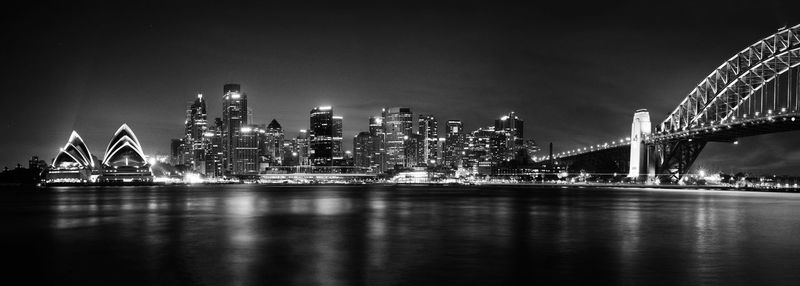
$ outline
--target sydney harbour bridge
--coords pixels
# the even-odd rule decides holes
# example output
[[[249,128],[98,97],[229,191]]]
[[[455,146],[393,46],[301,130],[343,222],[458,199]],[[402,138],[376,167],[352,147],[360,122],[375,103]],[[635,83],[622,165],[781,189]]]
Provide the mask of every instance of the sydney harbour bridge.
[[[737,138],[796,130],[800,130],[800,32],[800,24],[792,27],[785,27],[743,49],[721,64],[705,78],[701,80],[665,119],[658,123],[651,123],[649,113],[645,110],[639,110],[635,113],[630,137],[607,143],[584,147],[555,154],[554,158],[571,169],[584,169],[590,172],[623,172],[640,181],[668,183],[677,182],[685,176],[700,153],[709,142],[737,142]]]

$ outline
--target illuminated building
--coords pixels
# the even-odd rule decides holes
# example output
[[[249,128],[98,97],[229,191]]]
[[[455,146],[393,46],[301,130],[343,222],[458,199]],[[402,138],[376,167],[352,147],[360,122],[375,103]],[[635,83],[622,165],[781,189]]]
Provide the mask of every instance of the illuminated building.
[[[263,153],[267,158],[269,166],[283,165],[284,153],[284,133],[280,124],[274,118],[267,126],[265,130]]]
[[[171,139],[170,144],[171,158],[170,163],[173,165],[180,165],[182,161],[181,155],[181,151],[182,139]]]
[[[385,145],[385,168],[407,167],[406,153],[404,149],[405,145],[405,139],[413,134],[413,116],[410,108],[402,107],[394,107],[383,110],[383,130],[385,134],[384,147]]]
[[[371,167],[373,154],[372,150],[373,144],[373,139],[376,138],[369,133],[371,132],[360,132],[354,137],[353,144],[353,151],[354,165],[361,167]]]
[[[333,118],[332,140],[333,152],[333,156],[334,164],[339,164],[335,162],[340,162],[344,159],[343,140],[343,116],[334,115]]]
[[[403,149],[404,155],[403,157],[405,161],[404,166],[408,167],[412,167],[419,166],[424,164],[425,144],[424,136],[420,134],[414,133],[404,138],[404,144]]]
[[[370,160],[370,169],[374,172],[382,172],[386,171],[385,148],[385,134],[383,124],[383,116],[374,116],[369,118],[369,133],[371,137],[372,146],[368,149],[371,154],[369,158]]]
[[[304,130],[300,130],[297,136],[294,140],[295,151],[297,154],[297,161],[298,165],[305,166],[310,165],[309,150],[309,146],[310,144],[309,139],[309,135],[308,131],[303,129]]]
[[[205,156],[206,154],[205,163],[206,165],[205,172],[206,177],[222,177],[224,174],[224,169],[223,162],[224,152],[222,146],[222,122],[221,118],[215,118],[215,122],[214,126],[209,127],[207,131],[203,134],[207,141]]]
[[[466,133],[464,131],[462,122],[459,120],[448,120],[446,128],[446,135],[443,150],[444,148],[444,164],[453,168],[457,168],[463,165],[462,159],[464,155],[464,150],[466,137]]]
[[[523,138],[524,123],[513,111],[508,114],[503,116],[500,118],[495,120],[495,124],[494,129],[497,131],[505,131],[510,133],[514,137],[519,138]]]
[[[333,110],[329,105],[324,107],[316,107],[310,111],[309,147],[309,158],[311,165],[318,166],[329,166],[333,165],[334,153],[334,121]]]
[[[150,169],[150,165],[146,159],[144,153],[138,140],[132,130],[124,123],[114,134],[107,147],[102,162],[103,169],[102,174],[99,178],[100,182],[115,183],[144,182],[152,182],[153,178]]]
[[[233,151],[229,159],[232,165],[231,175],[250,175],[259,173],[259,134],[263,130],[253,125],[243,125],[235,137],[235,141],[233,143]]]
[[[492,139],[496,134],[494,127],[488,127],[486,128],[480,128],[466,135],[465,149],[463,166],[470,169],[475,173],[480,174],[490,174],[493,161],[492,156]]]
[[[282,157],[283,155],[282,164],[284,166],[295,166],[299,165],[299,159],[297,150],[299,149],[297,145],[297,141],[290,139],[284,139],[282,145]]]
[[[438,157],[438,149],[437,145],[439,140],[438,131],[438,120],[432,115],[426,115],[420,114],[418,117],[418,131],[422,138],[422,155],[419,162],[428,165],[435,165]]]
[[[204,136],[208,128],[206,103],[203,98],[202,94],[198,94],[196,100],[187,108],[186,115],[186,124],[185,122],[186,132],[183,144],[187,146],[182,147],[189,150],[182,152],[190,154],[184,159],[183,163],[199,173],[206,174],[206,166],[205,162],[206,158],[206,147],[209,140]]]
[[[50,168],[45,177],[47,183],[85,183],[90,182],[92,170],[95,170],[95,162],[88,148],[80,136],[76,131],[72,131],[67,143],[60,150],[54,159]]]
[[[223,88],[222,141],[222,148],[224,153],[223,160],[223,165],[226,172],[235,175],[244,168],[241,161],[238,168],[234,167],[234,162],[238,159],[235,155],[236,151],[236,143],[241,141],[244,142],[248,141],[237,138],[241,135],[242,128],[248,123],[247,95],[241,92],[240,84],[225,84]]]

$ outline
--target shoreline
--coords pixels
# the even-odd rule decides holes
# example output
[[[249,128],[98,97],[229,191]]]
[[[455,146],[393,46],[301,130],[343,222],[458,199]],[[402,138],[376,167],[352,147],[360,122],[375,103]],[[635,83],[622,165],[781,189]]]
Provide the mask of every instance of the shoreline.
[[[641,189],[684,190],[721,191],[758,192],[785,193],[800,193],[800,188],[765,188],[707,185],[659,185],[637,184],[600,184],[596,183],[578,184],[548,183],[480,183],[470,184],[448,183],[402,183],[377,182],[373,183],[300,183],[294,184],[272,183],[163,183],[141,184],[61,184],[39,185],[15,184],[2,184],[0,186],[13,187],[28,187],[36,189],[45,189],[63,187],[129,187],[134,186],[149,187],[172,186],[199,186],[222,185],[252,185],[275,186],[363,186],[370,185],[393,186],[424,187],[461,187],[500,186],[519,187],[542,188],[574,188],[578,189],[589,188]]]

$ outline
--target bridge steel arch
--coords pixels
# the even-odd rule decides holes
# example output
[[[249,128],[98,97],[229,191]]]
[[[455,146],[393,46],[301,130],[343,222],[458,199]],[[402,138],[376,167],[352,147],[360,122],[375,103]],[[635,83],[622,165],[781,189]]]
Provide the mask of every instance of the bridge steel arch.
[[[651,146],[655,163],[655,172],[661,181],[677,182],[687,172],[707,142],[733,142],[736,138],[769,133],[800,129],[800,121],[794,122],[800,115],[800,60],[800,24],[787,28],[782,28],[776,33],[760,40],[742,50],[723,63],[698,84],[668,116],[656,127],[652,135],[645,141]]]

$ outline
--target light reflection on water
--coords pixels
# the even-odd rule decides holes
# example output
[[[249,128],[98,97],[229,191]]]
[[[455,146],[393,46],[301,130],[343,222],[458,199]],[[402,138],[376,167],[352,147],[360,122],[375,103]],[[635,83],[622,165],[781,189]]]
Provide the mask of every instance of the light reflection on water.
[[[794,284],[800,277],[796,269],[800,264],[800,194],[606,189],[549,189],[516,187],[287,186],[233,185],[223,186],[116,188],[63,188],[47,191],[3,192],[0,211],[5,245],[14,245],[9,256],[18,261],[37,261],[39,267],[25,269],[35,281],[100,284],[163,284],[252,285],[256,284],[377,285],[479,285],[512,283],[675,284]]]

